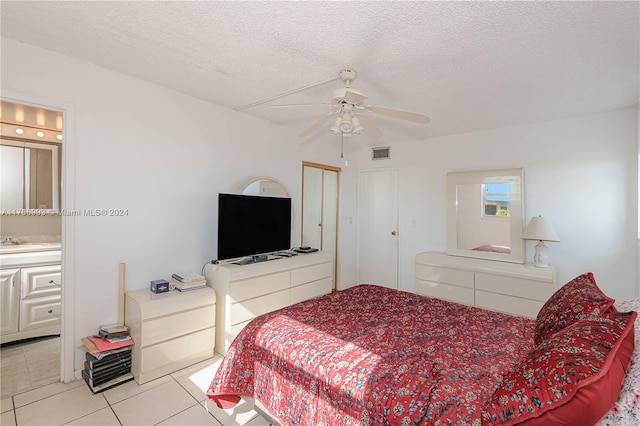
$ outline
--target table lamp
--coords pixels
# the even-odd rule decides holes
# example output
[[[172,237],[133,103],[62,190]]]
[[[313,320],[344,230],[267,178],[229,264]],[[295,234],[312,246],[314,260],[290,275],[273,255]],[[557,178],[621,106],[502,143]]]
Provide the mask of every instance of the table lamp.
[[[521,238],[527,240],[536,240],[540,242],[535,246],[534,263],[535,267],[549,267],[548,261],[549,259],[547,248],[544,243],[544,241],[549,241],[556,242],[560,241],[558,236],[550,221],[549,221],[541,216],[532,217],[525,230]]]

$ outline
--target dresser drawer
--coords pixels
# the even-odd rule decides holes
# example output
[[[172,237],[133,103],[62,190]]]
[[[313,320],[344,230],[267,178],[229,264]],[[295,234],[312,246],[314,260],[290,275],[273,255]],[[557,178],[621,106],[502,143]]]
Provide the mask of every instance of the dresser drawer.
[[[468,305],[474,305],[474,292],[473,288],[450,285],[431,281],[420,280],[416,280],[416,293],[419,294]]]
[[[332,276],[333,270],[331,261],[326,263],[320,264],[298,269],[291,271],[291,286],[298,286],[298,285],[315,281]]]
[[[326,278],[321,280],[320,280],[297,286],[291,288],[291,304],[293,304],[319,296],[330,293],[332,289],[332,282],[331,278]]]
[[[288,289],[286,290],[269,294],[238,303],[233,303],[230,308],[230,325],[234,325],[254,318],[259,315],[282,308],[290,304],[290,293]]]
[[[55,295],[23,300],[20,307],[20,325],[19,330],[22,331],[59,324],[61,316],[61,295]]]
[[[238,302],[286,289],[290,288],[290,281],[291,277],[289,271],[248,279],[231,282],[229,286],[229,296],[232,303]]]
[[[190,311],[183,312],[169,316],[157,318],[143,322],[141,332],[140,342],[135,342],[143,347],[152,345],[183,335],[186,329],[185,325],[188,325],[188,330],[193,331],[213,327],[215,324],[215,305],[198,308]]]
[[[251,320],[250,320],[237,324],[236,324],[230,327],[230,329],[228,339],[228,345],[230,345],[240,333],[244,328],[245,326],[251,322]]]
[[[430,282],[450,284],[457,286],[472,288],[474,287],[474,274],[472,271],[460,270],[436,267],[420,264],[416,264],[416,279]]]
[[[139,374],[172,365],[206,350],[212,357],[215,337],[215,331],[213,327],[145,348],[141,349],[139,371],[133,369]]]
[[[499,294],[507,295],[544,302],[550,298],[554,291],[554,284],[551,282],[538,281],[521,278],[504,276],[484,273],[476,273],[475,283],[476,289]]]
[[[46,266],[23,268],[21,271],[21,298],[23,299],[40,297],[45,296],[59,295],[61,292],[61,265],[50,265]]]
[[[526,317],[535,318],[545,302],[528,299],[477,290],[475,297],[476,306],[487,309]]]

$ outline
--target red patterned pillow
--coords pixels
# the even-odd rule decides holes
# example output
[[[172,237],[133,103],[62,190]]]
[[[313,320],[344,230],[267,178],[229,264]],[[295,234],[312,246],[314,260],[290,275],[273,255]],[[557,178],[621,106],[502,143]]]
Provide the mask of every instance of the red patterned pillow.
[[[575,278],[557,290],[543,306],[537,315],[534,338],[534,343],[538,345],[558,331],[579,320],[594,315],[600,315],[612,307],[615,301],[604,294],[597,285],[592,273],[588,272]]]
[[[581,320],[563,329],[536,347],[504,377],[502,383],[485,405],[483,411],[483,424],[494,425],[512,425],[522,423],[528,425],[585,425],[596,424],[615,403],[631,361],[634,343],[634,323],[637,312],[623,313],[610,313]]]

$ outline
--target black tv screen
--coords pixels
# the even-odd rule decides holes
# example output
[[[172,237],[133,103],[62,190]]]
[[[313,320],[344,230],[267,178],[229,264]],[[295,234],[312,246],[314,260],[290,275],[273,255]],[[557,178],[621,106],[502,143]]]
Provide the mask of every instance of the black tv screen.
[[[287,198],[228,194],[220,193],[218,203],[218,259],[223,260],[263,254],[290,249],[291,231],[291,199]]]

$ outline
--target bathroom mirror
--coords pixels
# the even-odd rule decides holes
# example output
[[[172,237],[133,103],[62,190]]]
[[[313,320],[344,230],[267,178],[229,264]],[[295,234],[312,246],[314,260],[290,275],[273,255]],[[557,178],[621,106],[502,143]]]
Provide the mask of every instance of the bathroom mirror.
[[[255,177],[250,180],[241,187],[239,192],[244,195],[258,195],[274,197],[289,197],[289,194],[286,188],[279,182],[276,179],[268,177]]]
[[[525,255],[525,244],[521,237],[523,230],[524,204],[523,197],[523,168],[449,173],[446,178],[447,204],[447,254],[452,255],[508,262],[517,263],[524,263]]]
[[[58,162],[58,145],[3,139],[0,142],[0,200],[3,210],[20,209],[29,209],[50,210],[59,208],[59,202],[60,184]]]

